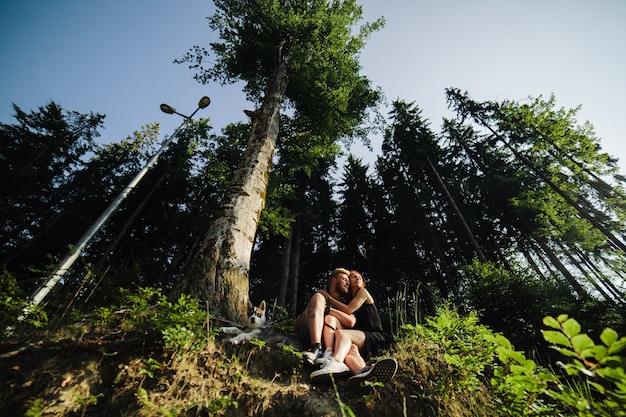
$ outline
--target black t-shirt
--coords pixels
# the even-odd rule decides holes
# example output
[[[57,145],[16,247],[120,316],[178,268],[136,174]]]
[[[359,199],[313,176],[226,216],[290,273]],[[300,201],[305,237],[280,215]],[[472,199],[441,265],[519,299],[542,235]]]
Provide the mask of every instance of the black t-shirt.
[[[356,319],[356,324],[354,327],[354,329],[371,332],[383,332],[381,320],[375,304],[370,304],[364,303],[361,307],[354,312]]]

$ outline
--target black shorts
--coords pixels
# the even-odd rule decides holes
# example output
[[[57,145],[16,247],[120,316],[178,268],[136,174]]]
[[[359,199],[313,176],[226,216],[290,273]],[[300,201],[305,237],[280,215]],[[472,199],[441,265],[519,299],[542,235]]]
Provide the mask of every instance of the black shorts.
[[[385,338],[383,333],[379,332],[375,332],[363,331],[365,335],[364,351],[361,352],[363,357],[367,362],[371,357],[379,355],[385,343]]]

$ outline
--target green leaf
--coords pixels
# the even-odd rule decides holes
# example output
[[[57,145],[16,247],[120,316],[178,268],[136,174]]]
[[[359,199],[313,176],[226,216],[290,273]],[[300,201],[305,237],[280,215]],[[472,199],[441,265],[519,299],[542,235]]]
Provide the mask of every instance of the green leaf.
[[[614,354],[620,352],[626,348],[626,337],[621,337],[618,341],[613,343],[609,348],[609,354]]]
[[[575,350],[580,353],[584,356],[584,351],[590,349],[595,346],[593,341],[588,335],[584,334],[576,334],[571,340],[572,345]]]
[[[513,347],[511,343],[505,336],[499,334],[495,336],[495,341],[492,335],[488,340],[495,344],[499,344],[503,347],[512,351]]]
[[[563,332],[570,338],[572,338],[580,333],[581,327],[579,323],[575,320],[572,318],[566,320],[563,324]]]
[[[527,360],[524,362],[524,366],[527,371],[530,371],[530,373],[533,373],[536,368],[536,365],[534,361],[532,360]]]
[[[553,346],[553,348],[563,355],[565,356],[572,357],[578,357],[578,353],[574,351],[570,348]]]
[[[566,314],[562,314],[558,316],[557,319],[560,322],[558,323],[562,323],[565,322],[568,318],[569,316]]]
[[[522,352],[514,351],[510,351],[510,352],[509,356],[518,363],[523,365],[526,360],[523,353]]]
[[[555,344],[564,346],[571,347],[571,342],[561,331],[542,330],[543,337],[547,342]]]
[[[592,381],[588,381],[589,385],[598,392],[602,394],[604,394],[606,390],[606,388],[600,384],[594,382]]]
[[[526,368],[525,368],[522,366],[513,364],[510,367],[511,372],[517,375],[522,375],[526,374]]]
[[[594,347],[589,350],[589,352],[585,352],[588,354],[598,361],[600,361],[607,356],[608,352],[608,351],[607,347],[600,345],[595,345]],[[586,356],[584,357],[590,357],[588,356],[584,355]]]
[[[550,316],[546,316],[543,320],[544,325],[556,329],[560,329],[560,323],[554,318]]]
[[[609,328],[605,328],[602,332],[600,336],[600,338],[605,345],[609,347],[613,345],[617,340],[618,336],[617,332]]]
[[[626,373],[622,367],[615,368],[611,368],[607,367],[605,368],[599,368],[597,373],[604,378],[612,381],[618,384],[625,384],[626,380]]]

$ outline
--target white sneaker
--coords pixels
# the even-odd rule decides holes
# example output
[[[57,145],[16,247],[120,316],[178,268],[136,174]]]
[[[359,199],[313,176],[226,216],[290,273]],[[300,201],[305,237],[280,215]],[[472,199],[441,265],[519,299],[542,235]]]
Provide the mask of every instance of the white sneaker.
[[[314,362],[316,365],[323,366],[328,362],[333,355],[334,352],[332,350],[326,349],[321,357],[315,359]]]
[[[350,370],[345,364],[341,362],[337,362],[332,356],[321,369],[315,371],[310,374],[310,379],[312,383],[322,383],[330,381],[330,375],[333,375],[334,378],[344,375],[349,374]]]

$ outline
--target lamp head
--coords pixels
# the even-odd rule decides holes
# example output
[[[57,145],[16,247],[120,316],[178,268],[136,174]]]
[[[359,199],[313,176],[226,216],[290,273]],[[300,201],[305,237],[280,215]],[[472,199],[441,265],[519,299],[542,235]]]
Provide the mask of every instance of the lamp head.
[[[172,114],[176,113],[176,109],[164,103],[163,102],[160,106],[161,111],[168,114]]]
[[[207,96],[205,96],[201,98],[198,104],[198,107],[201,109],[207,108],[210,103],[210,98]]]

